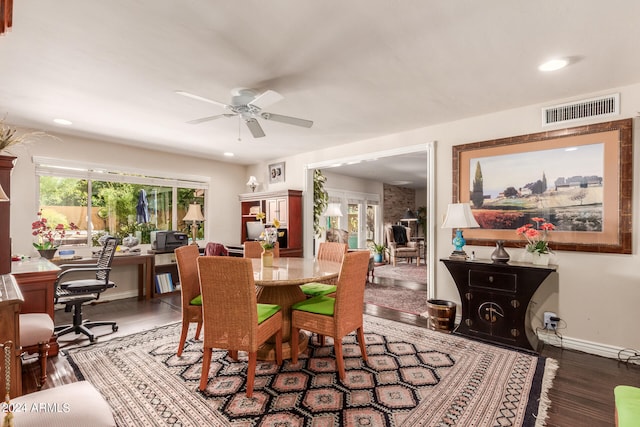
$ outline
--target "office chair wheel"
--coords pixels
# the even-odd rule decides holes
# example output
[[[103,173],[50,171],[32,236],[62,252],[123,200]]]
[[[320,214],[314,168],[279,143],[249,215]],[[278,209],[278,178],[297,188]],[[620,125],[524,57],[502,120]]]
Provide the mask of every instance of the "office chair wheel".
[[[118,331],[118,327],[117,325],[113,325],[112,327],[112,331],[114,332]]]

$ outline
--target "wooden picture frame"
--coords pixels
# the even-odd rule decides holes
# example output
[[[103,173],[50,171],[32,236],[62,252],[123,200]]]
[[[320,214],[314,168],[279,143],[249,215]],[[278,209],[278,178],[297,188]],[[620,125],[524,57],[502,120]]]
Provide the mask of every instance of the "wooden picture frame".
[[[493,246],[497,240],[505,240],[505,246],[525,248],[526,240],[515,232],[516,228],[533,221],[533,217],[542,217],[556,226],[556,230],[549,233],[548,238],[551,250],[558,250],[628,254],[632,254],[632,199],[633,173],[632,118],[610,122],[467,144],[452,147],[453,161],[453,203],[470,202],[474,216],[482,227],[463,230],[467,245]]]
[[[268,166],[269,180],[270,184],[276,183],[280,183],[285,182],[285,162],[281,162],[279,163],[272,164]]]

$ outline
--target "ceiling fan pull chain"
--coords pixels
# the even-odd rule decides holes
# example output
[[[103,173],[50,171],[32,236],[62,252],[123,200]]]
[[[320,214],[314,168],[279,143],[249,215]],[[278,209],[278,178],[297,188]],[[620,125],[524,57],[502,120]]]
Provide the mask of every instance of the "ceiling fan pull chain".
[[[239,114],[238,119],[238,142],[241,142],[241,117]]]

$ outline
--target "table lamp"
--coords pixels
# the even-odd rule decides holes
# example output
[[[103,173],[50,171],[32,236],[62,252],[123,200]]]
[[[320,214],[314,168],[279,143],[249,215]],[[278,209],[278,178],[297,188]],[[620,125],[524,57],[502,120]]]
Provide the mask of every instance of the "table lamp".
[[[341,204],[339,203],[328,203],[326,208],[323,214],[323,216],[325,216],[327,220],[327,229],[331,229],[331,217],[342,217],[343,215],[341,209]]]
[[[186,215],[184,216],[183,221],[187,222],[188,221],[192,221],[191,229],[192,233],[192,244],[197,244],[196,240],[197,234],[197,221],[204,221],[204,217],[203,217],[200,204],[194,203],[189,205],[188,211]]]
[[[456,203],[448,205],[447,213],[442,228],[456,228],[456,234],[452,241],[455,248],[450,257],[456,259],[468,259],[467,255],[463,248],[466,243],[462,233],[462,228],[475,228],[480,226],[475,219],[472,213],[471,208],[469,203]]]
[[[251,188],[252,192],[255,192],[255,190],[259,184],[257,181],[257,178],[254,176],[250,176],[250,177],[247,183],[245,184]]]

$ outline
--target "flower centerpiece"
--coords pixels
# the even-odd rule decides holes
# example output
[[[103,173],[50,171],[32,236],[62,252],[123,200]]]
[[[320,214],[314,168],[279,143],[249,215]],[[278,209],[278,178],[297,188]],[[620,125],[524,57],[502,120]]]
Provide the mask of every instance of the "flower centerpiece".
[[[37,213],[38,219],[32,223],[32,235],[36,237],[37,241],[33,243],[33,246],[40,252],[42,256],[51,258],[59,246],[62,240],[66,235],[66,228],[63,224],[59,223],[54,227],[51,226],[46,218],[42,216],[42,212],[41,211]],[[70,223],[68,227],[72,230],[77,230],[78,228],[74,223]]]
[[[266,226],[260,237],[260,243],[263,249],[261,257],[263,267],[271,267],[273,264],[273,250],[279,237],[284,235],[284,232],[279,232],[280,222],[277,218],[274,218],[271,224]],[[256,219],[262,222],[265,217],[265,213],[261,212],[256,215]]]
[[[535,226],[530,223],[524,225],[516,230],[516,233],[525,237],[527,241],[526,250],[534,255],[534,263],[541,263],[545,264],[548,263],[548,257],[545,257],[547,262],[539,261],[541,255],[547,255],[551,253],[548,243],[548,233],[556,228],[552,223],[547,222],[544,218],[535,217],[531,220],[535,222]]]

